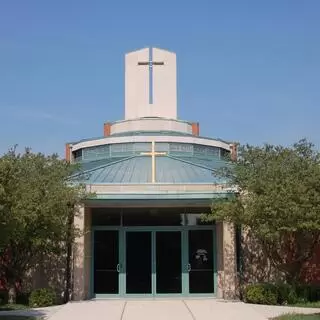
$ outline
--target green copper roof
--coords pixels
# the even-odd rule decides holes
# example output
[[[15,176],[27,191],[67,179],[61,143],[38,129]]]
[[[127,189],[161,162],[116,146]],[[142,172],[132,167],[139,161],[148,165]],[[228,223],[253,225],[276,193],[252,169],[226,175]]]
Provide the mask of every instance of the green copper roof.
[[[133,156],[120,159],[94,161],[82,164],[83,176],[83,182],[89,184],[114,184],[147,183],[151,182],[152,166],[151,161],[151,157],[147,156]],[[217,159],[211,159],[207,160],[188,157],[180,157],[162,156],[156,158],[156,182],[161,183],[205,183],[221,183],[226,182],[214,176],[213,172],[219,168],[228,165],[225,161]]]

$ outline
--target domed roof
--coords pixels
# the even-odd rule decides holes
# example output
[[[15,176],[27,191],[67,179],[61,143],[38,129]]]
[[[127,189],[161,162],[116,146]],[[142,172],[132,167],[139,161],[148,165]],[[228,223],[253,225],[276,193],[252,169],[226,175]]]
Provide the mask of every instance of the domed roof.
[[[135,155],[129,157],[113,159],[105,159],[83,163],[82,168],[83,172],[82,179],[86,184],[120,184],[143,183],[151,183],[152,161],[150,156]],[[156,157],[156,182],[173,184],[177,183],[194,184],[208,183],[219,184],[226,182],[214,174],[221,167],[229,165],[226,161],[216,158],[206,159],[202,159],[195,157],[176,157],[168,155]]]

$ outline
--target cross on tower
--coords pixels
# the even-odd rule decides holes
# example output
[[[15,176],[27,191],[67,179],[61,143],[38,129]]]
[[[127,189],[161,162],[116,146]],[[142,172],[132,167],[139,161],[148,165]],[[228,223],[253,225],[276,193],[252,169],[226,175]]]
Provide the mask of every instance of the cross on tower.
[[[156,161],[155,157],[157,156],[164,155],[168,154],[165,152],[156,152],[155,149],[155,141],[152,141],[152,147],[151,152],[144,152],[140,153],[141,155],[150,156],[152,157],[152,183],[155,183],[156,181]]]
[[[149,66],[149,104],[153,104],[153,66],[156,65],[164,65],[164,62],[159,62],[153,61],[152,52],[152,48],[149,48],[149,61],[139,62],[138,61],[138,65],[145,65]]]

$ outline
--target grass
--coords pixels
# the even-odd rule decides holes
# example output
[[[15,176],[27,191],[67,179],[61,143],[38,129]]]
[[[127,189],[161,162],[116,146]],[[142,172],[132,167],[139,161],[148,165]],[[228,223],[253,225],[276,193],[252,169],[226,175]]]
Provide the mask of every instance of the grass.
[[[20,304],[6,304],[4,305],[0,305],[0,320],[35,320],[39,319],[39,318],[28,316],[24,316],[6,315],[1,315],[1,311],[9,311],[20,310],[24,310],[28,309],[28,306]]]
[[[287,314],[273,319],[276,320],[320,320],[320,314],[308,314],[310,315],[302,314]]]
[[[298,307],[314,308],[320,308],[320,301],[316,301],[318,302],[312,302],[298,303],[291,306]]]
[[[35,320],[38,319],[33,317],[19,316],[1,316],[0,314],[0,320]]]
[[[1,316],[0,314],[0,320],[35,320],[38,319],[34,317],[20,316]]]
[[[29,309],[29,307],[25,305],[21,304],[3,304],[5,305],[0,305],[0,311],[5,311],[20,310],[24,310]]]

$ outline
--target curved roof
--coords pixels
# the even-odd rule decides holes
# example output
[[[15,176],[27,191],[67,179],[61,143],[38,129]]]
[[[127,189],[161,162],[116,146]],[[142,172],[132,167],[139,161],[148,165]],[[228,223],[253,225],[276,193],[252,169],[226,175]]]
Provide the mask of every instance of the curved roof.
[[[154,141],[158,143],[159,142],[170,142],[195,144],[208,146],[212,146],[222,148],[226,150],[230,150],[230,144],[219,140],[204,138],[198,136],[180,135],[160,135],[155,133],[154,135],[136,135],[112,136],[108,136],[100,139],[83,141],[71,145],[72,152],[76,151],[80,149],[98,146],[113,144],[129,143],[138,142],[150,142]]]
[[[115,137],[121,137],[142,136],[181,136],[194,137],[211,141],[216,141],[224,143],[230,145],[231,143],[232,142],[219,138],[215,138],[204,136],[195,136],[192,134],[184,133],[168,130],[164,130],[160,131],[132,131],[115,134],[105,137],[107,136],[102,136],[87,138],[82,139],[75,141],[70,141],[67,143],[74,145],[78,144],[79,143],[92,141],[109,139]]]
[[[94,161],[82,164],[83,176],[82,181],[87,184],[119,184],[142,183],[151,183],[152,166],[151,157],[137,155],[120,159]],[[219,159],[199,159],[192,157],[174,157],[168,155],[156,157],[156,182],[161,183],[183,183],[187,184],[202,183],[225,183],[225,181],[213,174],[219,168],[230,165],[227,162]]]

